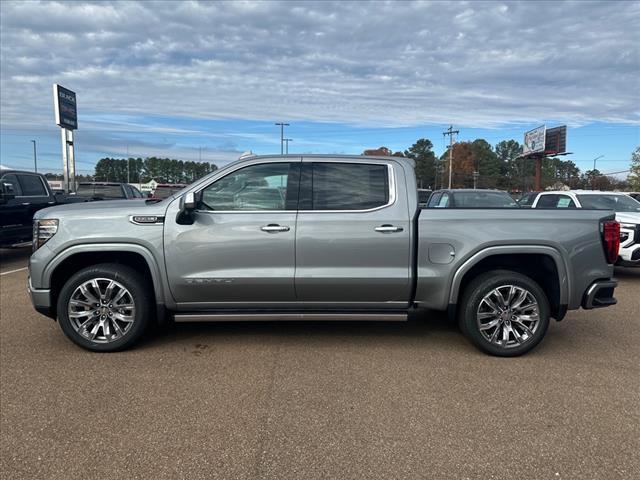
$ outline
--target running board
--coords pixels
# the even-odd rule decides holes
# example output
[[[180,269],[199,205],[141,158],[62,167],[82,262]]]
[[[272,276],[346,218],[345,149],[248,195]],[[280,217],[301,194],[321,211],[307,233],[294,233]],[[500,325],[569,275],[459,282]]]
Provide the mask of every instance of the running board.
[[[243,313],[205,313],[180,313],[174,314],[174,322],[204,322],[227,321],[322,321],[405,321],[409,318],[407,312],[399,313],[335,313],[331,312],[319,313],[303,313],[299,312],[295,313],[288,312],[278,313],[255,313],[251,312]]]

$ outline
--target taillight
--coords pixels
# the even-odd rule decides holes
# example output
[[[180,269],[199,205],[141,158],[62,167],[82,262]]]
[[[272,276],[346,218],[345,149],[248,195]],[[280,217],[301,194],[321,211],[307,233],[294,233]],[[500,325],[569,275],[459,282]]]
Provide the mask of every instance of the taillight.
[[[618,253],[620,244],[620,224],[616,221],[607,221],[603,223],[603,244],[607,261],[612,264],[615,263],[618,257]]]

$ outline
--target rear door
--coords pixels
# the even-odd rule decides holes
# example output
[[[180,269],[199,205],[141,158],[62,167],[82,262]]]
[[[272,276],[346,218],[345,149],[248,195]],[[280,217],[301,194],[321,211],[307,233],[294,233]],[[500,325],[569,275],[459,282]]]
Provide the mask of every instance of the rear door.
[[[398,182],[405,183],[404,172],[400,164],[382,160],[313,159],[303,159],[296,239],[296,263],[295,286],[298,300],[308,305],[354,308],[400,307],[407,305],[410,294],[410,216],[406,191],[397,188]]]
[[[40,175],[25,173],[16,173],[21,189],[21,195],[17,198],[23,206],[27,206],[26,214],[24,220],[25,225],[31,228],[32,221],[34,214],[39,210],[54,205],[55,203],[54,199],[49,195],[49,191],[43,179]]]

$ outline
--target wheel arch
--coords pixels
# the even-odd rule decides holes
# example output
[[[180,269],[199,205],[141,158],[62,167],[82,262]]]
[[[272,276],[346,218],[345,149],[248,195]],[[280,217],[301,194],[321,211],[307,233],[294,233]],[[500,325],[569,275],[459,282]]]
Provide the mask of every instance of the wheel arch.
[[[133,267],[145,277],[150,280],[153,288],[153,297],[157,306],[158,315],[164,310],[165,299],[163,283],[158,264],[150,251],[143,246],[132,244],[92,244],[88,245],[80,245],[68,248],[58,255],[47,265],[42,274],[42,281],[45,288],[51,288],[51,305],[56,305],[58,296],[65,282],[75,273],[85,267],[102,263],[121,263]]]
[[[454,274],[450,290],[449,303],[449,314],[455,314],[457,304],[466,286],[479,275],[488,271],[500,269],[512,270],[528,276],[538,283],[545,293],[549,301],[552,317],[560,320],[565,316],[569,302],[570,282],[569,271],[562,255],[557,249],[547,246],[510,245],[506,246],[489,247],[478,252],[463,263]]]

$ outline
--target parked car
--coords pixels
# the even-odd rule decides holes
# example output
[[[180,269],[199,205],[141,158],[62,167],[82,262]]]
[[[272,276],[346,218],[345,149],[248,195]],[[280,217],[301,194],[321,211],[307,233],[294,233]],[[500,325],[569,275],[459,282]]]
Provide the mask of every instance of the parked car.
[[[188,184],[158,184],[155,189],[151,197],[152,198],[160,199],[164,199],[183,189]]]
[[[418,189],[418,204],[420,208],[426,208],[428,203],[428,201],[432,193],[432,190],[426,189]]]
[[[144,198],[143,194],[135,187],[127,183],[109,182],[81,182],[78,185],[75,195],[69,195],[68,198],[73,202],[104,200],[114,200],[135,199]]]
[[[17,247],[30,245],[32,238],[32,222],[34,214],[39,210],[54,205],[58,202],[45,177],[41,174],[16,170],[4,170],[0,170],[0,247]]]
[[[540,193],[533,204],[533,208],[592,209],[614,211],[617,219],[621,226],[619,256],[617,264],[623,266],[640,266],[640,202],[623,193],[581,190],[573,191],[554,191]]]
[[[638,201],[640,201],[640,192],[627,192],[625,193],[634,199]]]
[[[178,195],[159,202],[95,202],[39,210],[34,222],[36,248],[29,261],[29,291],[36,310],[57,319],[64,333],[76,344],[93,351],[114,351],[134,345],[149,324],[171,316],[176,322],[253,320],[358,320],[403,321],[416,314],[429,315],[432,310],[448,311],[475,345],[487,353],[510,357],[528,352],[543,339],[551,318],[561,320],[569,309],[606,307],[615,303],[613,269],[619,242],[619,226],[612,213],[593,210],[550,211],[531,209],[419,209],[413,160],[399,157],[305,156],[294,158],[287,156],[250,156],[203,177]],[[279,199],[271,190],[283,188]],[[498,192],[478,192],[497,196]]]
[[[533,192],[528,192],[523,194],[517,201],[518,205],[522,208],[531,208],[535,200],[540,192],[535,191]]]
[[[448,190],[437,190],[432,193],[428,203],[427,208],[518,208],[518,204],[507,192],[496,190],[464,189],[452,189]]]

